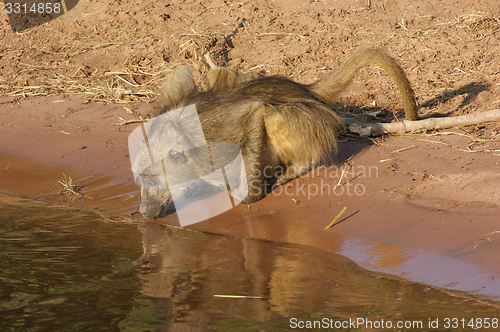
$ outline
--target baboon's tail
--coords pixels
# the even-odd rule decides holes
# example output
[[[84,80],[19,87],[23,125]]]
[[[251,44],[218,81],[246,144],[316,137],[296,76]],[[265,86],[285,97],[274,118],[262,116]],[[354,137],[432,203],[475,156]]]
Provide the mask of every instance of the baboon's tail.
[[[379,66],[387,72],[394,81],[401,93],[405,112],[405,116],[407,120],[416,120],[418,119],[414,93],[408,80],[404,72],[397,62],[381,50],[363,44],[350,54],[347,57],[343,62],[333,73],[310,86],[310,90],[321,98],[327,105],[331,105],[337,96],[350,82],[358,70],[369,63],[373,63]]]

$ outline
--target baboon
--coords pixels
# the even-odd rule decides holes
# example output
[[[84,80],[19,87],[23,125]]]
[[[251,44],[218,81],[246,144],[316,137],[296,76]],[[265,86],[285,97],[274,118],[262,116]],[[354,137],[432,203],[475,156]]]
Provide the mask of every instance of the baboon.
[[[274,76],[252,79],[249,75],[226,68],[212,68],[207,74],[207,91],[198,92],[190,68],[186,66],[177,67],[167,75],[165,85],[161,88],[157,110],[151,115],[156,116],[181,107],[195,104],[203,131],[207,142],[228,142],[236,144],[240,147],[245,167],[248,194],[241,203],[251,203],[263,198],[269,185],[281,185],[308,172],[311,168],[323,164],[332,164],[337,150],[337,135],[343,126],[341,118],[330,108],[336,97],[349,83],[360,68],[370,63],[376,64],[385,70],[394,81],[401,94],[407,120],[418,120],[414,93],[404,72],[395,60],[379,49],[363,45],[348,55],[339,67],[326,77],[310,85],[303,85],[283,77]],[[165,189],[141,188],[142,202],[139,211],[146,217],[160,218],[173,198],[167,184]],[[170,138],[161,148],[169,153],[164,163],[176,166],[181,173],[185,164],[196,164],[196,156],[201,154],[194,149],[183,149],[182,142],[190,138]],[[134,168],[141,173],[139,181],[149,181],[163,172],[153,170],[145,160],[138,160]],[[203,187],[210,187],[210,183],[193,182],[186,194],[193,195]]]

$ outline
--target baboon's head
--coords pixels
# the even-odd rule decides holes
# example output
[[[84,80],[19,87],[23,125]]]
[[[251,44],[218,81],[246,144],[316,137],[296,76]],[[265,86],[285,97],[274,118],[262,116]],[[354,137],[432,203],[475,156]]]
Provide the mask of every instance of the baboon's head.
[[[172,195],[165,180],[162,163],[156,163],[153,165],[145,169],[139,174],[136,175],[136,182],[141,188],[141,195],[142,201],[139,210],[142,215],[148,218],[157,218],[164,214],[168,206],[172,201]]]
[[[141,188],[142,202],[139,210],[145,217],[156,218],[164,214],[168,206],[173,199],[183,194],[189,182],[211,171],[210,158],[207,145],[196,109],[194,105],[185,107],[162,114],[143,124],[142,128],[138,127],[129,135],[129,147],[132,169],[136,182]]]
[[[163,174],[149,174],[145,173],[140,175],[136,178],[136,182],[141,186],[141,204],[139,210],[142,215],[148,218],[157,218],[161,216],[165,213],[168,206],[172,201],[172,195],[169,189],[163,185]]]
[[[196,108],[188,108],[161,115],[145,124],[145,130],[149,140],[148,144],[142,141],[144,132],[139,129],[129,139],[129,145],[136,149],[134,154],[135,158],[132,162],[132,167],[135,174],[137,184],[141,187],[142,202],[139,210],[147,218],[157,218],[164,214],[168,206],[172,201],[172,194],[166,179],[166,171],[169,170],[169,178],[172,179],[176,173],[183,175],[184,166],[187,162],[187,158],[182,151],[188,149],[190,141],[192,135],[199,136],[199,131],[193,133],[191,128],[199,126]],[[161,90],[154,115],[168,111],[174,107],[197,93],[197,89],[193,79],[191,69],[187,66],[181,66],[174,69],[167,74],[164,85]],[[201,138],[194,137],[195,141]]]
[[[206,147],[197,147],[186,151],[171,149],[162,161],[154,163],[142,171],[136,178],[136,182],[141,188],[141,195],[142,201],[139,210],[146,218],[157,218],[162,216],[174,198],[185,194],[185,191],[191,181],[195,180],[199,176],[204,175],[211,171],[208,150]]]
[[[169,190],[159,189],[149,189],[141,188],[141,195],[142,201],[139,210],[141,214],[147,218],[158,218],[164,214],[168,206],[172,200],[172,196]]]

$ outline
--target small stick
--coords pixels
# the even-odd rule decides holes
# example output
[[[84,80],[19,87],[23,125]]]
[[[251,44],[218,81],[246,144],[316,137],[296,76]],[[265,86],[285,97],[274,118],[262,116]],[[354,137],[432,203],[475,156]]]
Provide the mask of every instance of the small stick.
[[[348,207],[344,207],[341,211],[333,220],[328,226],[326,226],[324,230],[326,230],[334,226],[338,220],[346,210],[347,208]]]
[[[137,210],[133,212],[128,214],[127,217],[130,218],[134,215],[140,213],[140,212],[137,208]]]
[[[401,149],[400,149],[392,151],[392,153],[400,152],[405,151],[416,147],[413,145],[412,145]]]
[[[210,54],[211,53],[206,53],[204,56],[205,59],[207,63],[211,69],[214,69],[218,67],[214,62]]]
[[[146,121],[143,119],[137,119],[129,120],[125,120],[120,117],[119,118],[120,122],[115,124],[117,126],[124,126],[129,124],[138,123],[142,123]]]
[[[343,177],[347,169],[348,165],[344,165],[346,166],[342,169],[342,171],[341,175],[337,184],[335,185],[334,190],[338,188],[339,187]]]
[[[221,298],[228,298],[245,299],[262,299],[262,297],[260,296],[253,296],[235,295],[213,295],[214,297]]]

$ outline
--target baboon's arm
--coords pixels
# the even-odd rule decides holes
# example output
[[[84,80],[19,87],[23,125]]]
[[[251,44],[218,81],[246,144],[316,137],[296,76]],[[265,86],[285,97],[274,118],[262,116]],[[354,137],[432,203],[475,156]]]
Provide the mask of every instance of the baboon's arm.
[[[190,99],[198,93],[198,90],[194,81],[191,68],[187,66],[179,66],[168,73],[165,78],[165,82],[159,92],[158,103],[157,109],[160,114],[173,109],[184,101]],[[156,116],[157,114],[152,114]]]

